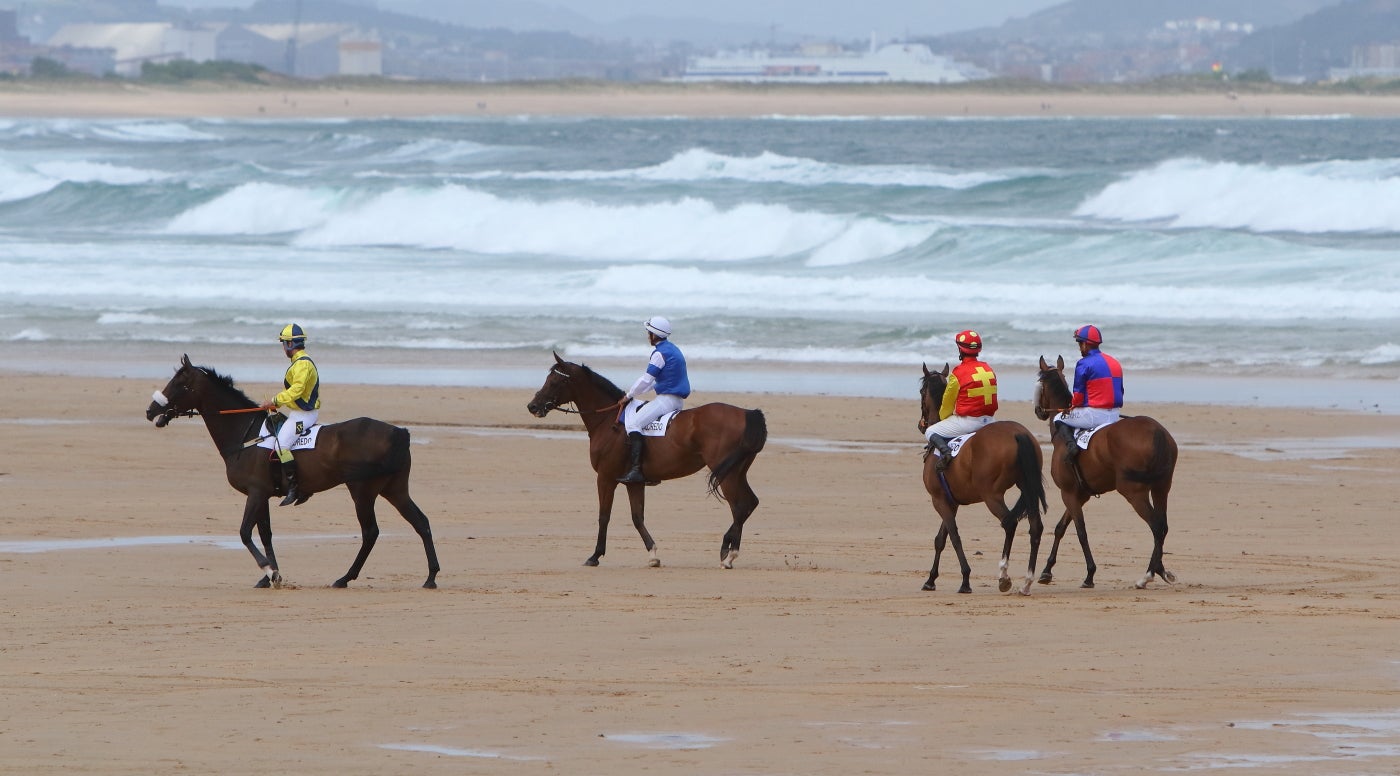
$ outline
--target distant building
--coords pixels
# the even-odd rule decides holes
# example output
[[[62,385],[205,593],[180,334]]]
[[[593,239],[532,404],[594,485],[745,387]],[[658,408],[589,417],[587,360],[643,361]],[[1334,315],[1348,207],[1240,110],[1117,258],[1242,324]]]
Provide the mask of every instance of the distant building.
[[[303,78],[322,78],[340,75],[382,75],[382,48],[376,36],[357,32],[352,24],[314,23],[308,24],[248,25],[248,30],[276,43],[283,56],[277,61],[256,61],[268,69]],[[341,46],[345,43],[352,44],[343,55]]]
[[[214,30],[202,27],[183,27],[168,23],[147,23],[103,24],[71,24],[62,26],[47,42],[50,47],[76,49],[104,49],[112,51],[112,72],[128,77],[138,77],[145,62],[164,63],[180,59],[201,62],[216,58],[216,36]],[[75,68],[91,72],[91,63]]]
[[[711,57],[698,57],[690,61],[681,80],[781,83],[877,83],[884,82],[957,83],[988,78],[990,74],[978,67],[933,54],[926,45],[897,43],[884,46],[865,54],[824,52],[814,55],[803,53],[775,55],[765,51],[726,53]]]
[[[1353,78],[1400,78],[1400,41],[1391,43],[1373,44],[1352,47],[1351,66],[1346,68],[1330,68],[1329,73],[1330,80],[1345,80]]]

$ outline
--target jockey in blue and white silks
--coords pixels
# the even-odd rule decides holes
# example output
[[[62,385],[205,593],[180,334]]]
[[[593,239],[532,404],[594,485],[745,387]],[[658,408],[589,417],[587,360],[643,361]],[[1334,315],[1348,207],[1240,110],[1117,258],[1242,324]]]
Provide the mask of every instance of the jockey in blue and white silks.
[[[629,472],[618,481],[625,483],[640,483],[645,481],[641,471],[641,461],[643,438],[640,432],[646,425],[669,413],[681,410],[685,399],[691,392],[685,359],[679,348],[669,340],[673,329],[668,319],[654,315],[643,324],[653,349],[646,369],[618,403],[618,408],[625,408],[632,399],[653,389],[657,396],[624,420],[629,444]]]

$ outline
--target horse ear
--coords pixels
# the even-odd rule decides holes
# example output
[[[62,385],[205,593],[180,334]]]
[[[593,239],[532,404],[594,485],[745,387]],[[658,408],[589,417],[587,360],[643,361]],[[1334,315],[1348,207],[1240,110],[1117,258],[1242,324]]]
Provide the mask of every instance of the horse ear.
[[[182,366],[187,367],[192,367],[192,364],[187,354],[183,354],[181,362]]]
[[[921,364],[924,376],[927,377],[931,374],[927,366],[926,362]]]
[[[557,364],[562,366],[565,362],[562,359],[557,353],[552,351]]]
[[[950,369],[949,365],[946,361],[940,376],[946,379],[950,373]]]
[[[1057,370],[1063,370],[1065,365],[1064,360],[1062,356],[1057,356]]]
[[[1042,354],[1039,359],[1039,368],[1041,371],[1045,371],[1049,369],[1049,366]]]

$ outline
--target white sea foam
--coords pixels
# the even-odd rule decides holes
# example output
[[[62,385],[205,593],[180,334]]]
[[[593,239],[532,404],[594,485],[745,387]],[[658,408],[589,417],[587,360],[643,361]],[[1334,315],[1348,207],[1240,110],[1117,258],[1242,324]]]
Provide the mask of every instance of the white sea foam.
[[[723,180],[760,183],[778,183],[802,186],[832,185],[922,187],[960,190],[1005,180],[1015,176],[1013,172],[954,172],[918,164],[878,165],[836,164],[798,157],[791,157],[767,151],[751,157],[738,157],[716,153],[702,148],[693,148],[681,152],[658,165],[610,170],[529,171],[525,172],[491,171],[468,174],[462,177],[483,179],[504,178],[527,180],[575,180],[580,181],[635,180],[677,182],[694,182]]]
[[[1109,185],[1081,205],[1075,213],[1080,216],[1123,221],[1162,221],[1179,228],[1221,228],[1268,232],[1328,233],[1400,233],[1400,160],[1389,159],[1287,166],[1210,162],[1198,159],[1173,159]]]
[[[217,135],[198,130],[187,124],[175,122],[149,121],[137,121],[133,122],[98,123],[91,126],[91,133],[107,140],[129,142],[156,143],[207,142],[220,140]]]
[[[53,179],[78,183],[94,182],[120,186],[156,182],[171,179],[172,175],[155,171],[130,168],[105,163],[76,160],[63,160],[37,163],[34,167],[36,172]]]
[[[301,231],[323,223],[330,217],[337,196],[333,191],[305,189],[266,183],[251,183],[242,185],[211,201],[194,207],[177,216],[165,229],[171,234],[242,235],[262,235]]]

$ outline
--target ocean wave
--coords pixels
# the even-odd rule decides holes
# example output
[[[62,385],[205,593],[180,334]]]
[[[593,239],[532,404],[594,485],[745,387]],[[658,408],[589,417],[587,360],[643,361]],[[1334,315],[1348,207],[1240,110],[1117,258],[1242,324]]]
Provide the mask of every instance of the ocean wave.
[[[297,245],[313,247],[391,245],[460,250],[489,255],[542,255],[565,258],[612,261],[737,261],[811,254],[810,262],[821,266],[869,261],[919,244],[937,230],[932,224],[894,223],[883,219],[798,211],[782,205],[747,203],[725,209],[695,197],[651,204],[607,205],[581,200],[529,200],[504,198],[458,186],[430,189],[399,188],[334,213],[296,238]],[[217,220],[227,226],[241,219],[235,214]],[[258,223],[260,214],[241,216]]]
[[[248,183],[240,186],[210,201],[186,210],[171,220],[164,230],[168,235],[264,235],[299,232],[325,223],[332,218],[339,197],[333,189],[306,189],[267,183]]]
[[[921,165],[861,165],[828,163],[806,158],[786,156],[767,151],[751,157],[739,157],[720,154],[701,148],[693,148],[680,152],[659,165],[613,170],[573,170],[521,172],[489,171],[462,174],[458,177],[469,179],[491,179],[588,181],[629,180],[664,182],[730,181],[808,186],[842,185],[861,186],[919,187],[963,190],[1015,178],[1019,173],[978,171],[954,172]]]
[[[1400,231],[1400,159],[1337,161],[1305,165],[1277,166],[1216,162],[1190,158],[1169,160],[1109,185],[1078,207],[1076,216],[1128,222],[1163,222],[1174,228],[1223,228],[1260,232],[1333,233],[1394,233]]]
[[[175,176],[160,172],[119,166],[105,163],[75,160],[55,161],[35,163],[34,171],[58,182],[99,183],[116,186],[135,185],[169,180]]]

